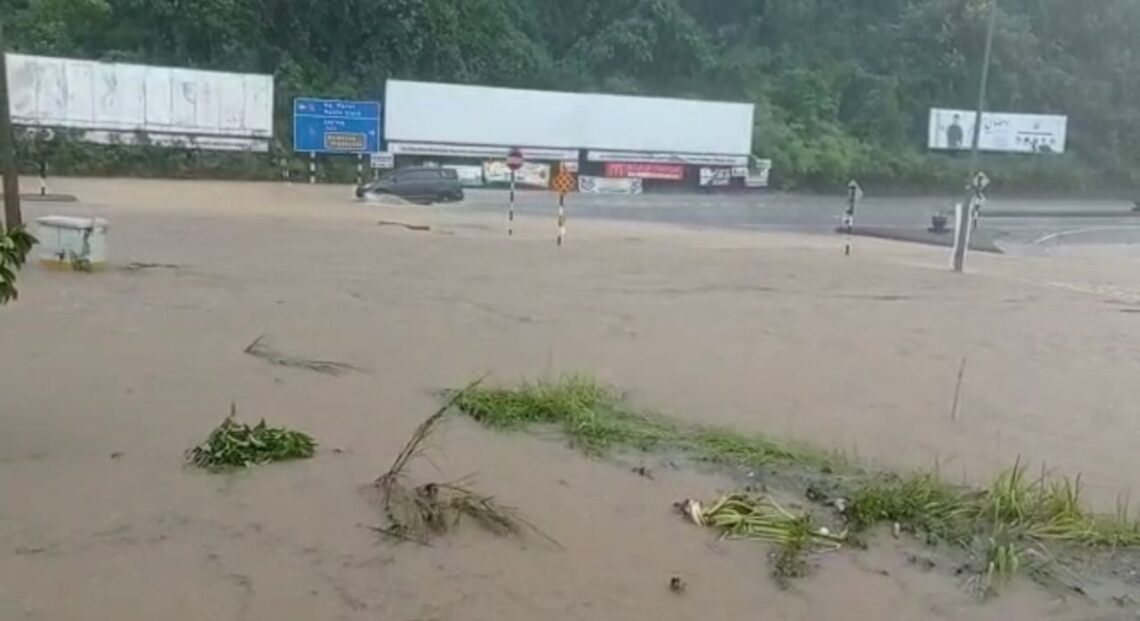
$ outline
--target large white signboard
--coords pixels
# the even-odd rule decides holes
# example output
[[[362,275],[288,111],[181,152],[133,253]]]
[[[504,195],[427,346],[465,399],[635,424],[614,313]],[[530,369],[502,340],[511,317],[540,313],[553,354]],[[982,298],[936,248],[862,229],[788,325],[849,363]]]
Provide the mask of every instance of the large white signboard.
[[[456,145],[500,145],[562,149],[603,149],[621,151],[738,155],[751,154],[753,104],[511,89],[389,80],[386,87],[385,126],[386,139],[392,142],[414,142]]]
[[[982,151],[1020,153],[1061,153],[1065,151],[1067,136],[1067,117],[1059,115],[1045,115],[1002,113],[984,113],[982,119],[979,147]],[[932,109],[930,113],[928,147],[937,150],[971,150],[976,115],[974,111],[947,109]]]
[[[516,183],[520,185],[539,187],[549,187],[551,176],[551,168],[549,164],[534,162],[524,162],[520,168],[515,172]],[[493,160],[483,163],[482,173],[483,179],[488,183],[509,183],[511,176],[511,171],[505,161]]]
[[[579,192],[587,194],[609,194],[626,195],[641,194],[643,190],[643,180],[639,178],[613,178],[590,176],[579,176]]]
[[[144,134],[154,144],[230,150],[236,149],[265,151],[272,136],[273,120],[273,77],[268,75],[243,74],[9,54],[7,64],[13,123],[24,126],[88,130],[83,137],[94,142],[136,142],[138,133]]]
[[[451,157],[485,159],[505,159],[510,152],[511,146],[460,145],[452,144],[414,143],[389,142],[389,150],[395,154],[406,155]],[[572,160],[576,161],[578,157],[578,151],[573,149],[549,149],[521,148],[525,160],[564,161]]]

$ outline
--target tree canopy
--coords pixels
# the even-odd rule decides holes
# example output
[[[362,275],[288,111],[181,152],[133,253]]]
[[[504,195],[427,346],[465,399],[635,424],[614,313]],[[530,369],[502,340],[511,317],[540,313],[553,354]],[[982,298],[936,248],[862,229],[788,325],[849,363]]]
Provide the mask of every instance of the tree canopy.
[[[784,186],[836,187],[851,177],[898,188],[960,188],[967,176],[964,159],[925,152],[927,113],[930,107],[974,107],[989,0],[384,0],[0,0],[0,11],[11,50],[63,56],[275,74],[279,134],[288,131],[289,100],[297,95],[379,98],[388,77],[508,86],[736,100],[755,103],[754,152],[775,161],[774,177]],[[1069,115],[1069,151],[1063,156],[989,156],[985,165],[997,182],[1022,189],[1077,191],[1132,187],[1140,178],[1140,79],[1140,3],[1133,0],[1001,0],[989,101],[989,109]],[[103,169],[149,164],[123,156]]]

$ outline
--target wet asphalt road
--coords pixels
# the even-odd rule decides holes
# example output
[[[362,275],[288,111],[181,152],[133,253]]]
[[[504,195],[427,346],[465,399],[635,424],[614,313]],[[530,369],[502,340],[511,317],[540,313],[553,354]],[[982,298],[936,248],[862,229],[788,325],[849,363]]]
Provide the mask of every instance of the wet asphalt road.
[[[671,224],[697,228],[719,228],[741,230],[780,230],[831,235],[840,222],[846,204],[845,197],[767,193],[758,195],[715,195],[648,194],[636,196],[566,195],[567,216]],[[986,206],[981,224],[999,239],[998,245],[1008,252],[1037,254],[1059,245],[1096,244],[1140,244],[1140,214],[1131,213],[1131,203],[1123,201],[1066,199],[991,199]],[[861,226],[917,231],[929,227],[931,214],[950,209],[958,197],[930,197],[867,197],[857,206],[856,223]],[[463,203],[439,208],[445,209],[491,211],[507,211],[508,192],[496,190],[469,190]],[[516,212],[523,215],[556,217],[557,195],[538,191],[519,191],[516,200]],[[995,217],[986,216],[987,212],[1001,214]]]

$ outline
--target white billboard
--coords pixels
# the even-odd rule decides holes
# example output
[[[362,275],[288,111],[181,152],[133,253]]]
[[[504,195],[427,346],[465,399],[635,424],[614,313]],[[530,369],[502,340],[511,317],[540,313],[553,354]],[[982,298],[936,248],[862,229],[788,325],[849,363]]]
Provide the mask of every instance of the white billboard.
[[[978,147],[983,151],[1017,153],[1064,153],[1067,139],[1067,116],[1049,115],[998,113],[983,113]],[[954,151],[971,149],[976,115],[974,111],[935,108],[930,110],[928,145],[929,149]]]
[[[678,164],[698,166],[726,166],[730,167],[747,166],[750,156],[746,154],[733,155],[667,153],[589,150],[586,157],[587,161],[600,162],[657,163],[668,164]]]
[[[414,142],[453,145],[498,145],[560,149],[604,149],[622,151],[736,155],[750,155],[754,106],[750,104],[513,89],[389,80],[386,87],[385,118],[386,139],[393,142]]]
[[[579,176],[579,192],[586,194],[605,194],[628,195],[642,194],[643,190],[643,178],[613,178],[590,176]]]
[[[136,140],[135,134],[141,132],[154,144],[175,145],[194,145],[204,148],[267,150],[273,127],[273,77],[268,75],[243,74],[21,55],[6,54],[12,119],[15,124],[31,127],[70,128],[90,131],[82,135],[95,142],[113,141],[108,137],[119,135],[126,144]]]
[[[388,146],[392,153],[401,155],[454,157],[463,158],[486,159],[506,158],[511,149],[510,145],[489,146],[485,145],[469,145],[395,142],[391,141]],[[578,152],[573,149],[554,149],[522,148],[521,152],[525,160],[562,161],[577,160]]]
[[[534,162],[525,162],[515,173],[516,183],[523,186],[544,187],[549,187],[551,179],[551,168],[549,164]],[[482,177],[488,183],[509,183],[511,178],[511,170],[503,159],[484,162],[482,169]]]

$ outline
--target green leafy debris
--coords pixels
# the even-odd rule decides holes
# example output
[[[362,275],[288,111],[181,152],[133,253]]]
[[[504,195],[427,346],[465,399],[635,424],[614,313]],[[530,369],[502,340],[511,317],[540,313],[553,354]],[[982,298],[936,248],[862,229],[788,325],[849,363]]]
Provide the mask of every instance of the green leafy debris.
[[[21,226],[6,230],[0,223],[0,306],[18,299],[18,291],[16,287],[16,273],[25,265],[27,257],[38,241]]]
[[[231,404],[231,413],[212,431],[204,442],[186,451],[186,458],[189,464],[212,471],[222,471],[249,467],[268,463],[310,458],[314,455],[317,444],[313,438],[305,433],[281,427],[269,427],[263,419],[254,426],[238,422],[236,418],[236,405]]]

